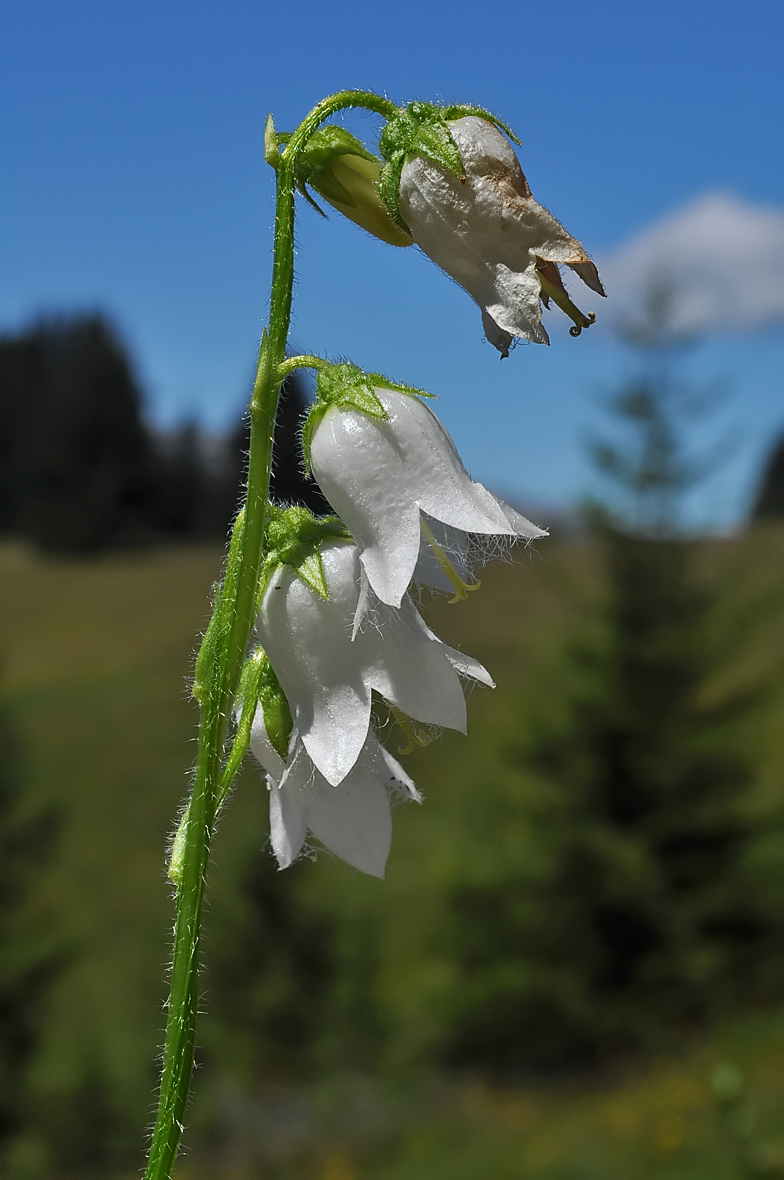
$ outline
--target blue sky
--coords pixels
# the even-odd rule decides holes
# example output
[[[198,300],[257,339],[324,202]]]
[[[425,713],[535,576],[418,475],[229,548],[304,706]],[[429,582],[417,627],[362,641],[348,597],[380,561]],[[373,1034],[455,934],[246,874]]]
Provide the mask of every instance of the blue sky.
[[[346,86],[373,88],[399,101],[416,97],[473,102],[493,108],[514,126],[523,142],[519,155],[535,195],[616,275],[636,236],[709,193],[729,193],[751,212],[766,206],[784,218],[784,156],[782,145],[784,11],[780,3],[660,2],[645,6],[607,1],[489,7],[466,3],[328,4],[188,0],[4,0],[0,45],[1,147],[4,177],[0,234],[0,330],[13,330],[38,313],[99,307],[111,313],[133,352],[153,419],[164,427],[192,415],[214,430],[232,422],[243,405],[266,305],[270,263],[273,176],[263,161],[263,124],[270,109],[280,129],[293,126],[320,97]],[[473,302],[415,251],[383,246],[335,215],[327,223],[303,207],[298,228],[298,273],[292,343],[298,349],[343,356],[432,390],[473,476],[528,503],[562,506],[591,485],[583,439],[600,425],[601,393],[632,365],[604,327],[575,339],[556,329],[551,348],[520,347],[503,363],[484,339]],[[695,379],[721,378],[733,392],[720,417],[737,439],[733,458],[702,495],[699,511],[712,522],[730,522],[744,509],[761,457],[784,422],[784,333],[778,312],[763,323],[714,324],[688,362]],[[359,116],[351,127],[371,139],[378,124]],[[715,256],[727,253],[720,234]]]

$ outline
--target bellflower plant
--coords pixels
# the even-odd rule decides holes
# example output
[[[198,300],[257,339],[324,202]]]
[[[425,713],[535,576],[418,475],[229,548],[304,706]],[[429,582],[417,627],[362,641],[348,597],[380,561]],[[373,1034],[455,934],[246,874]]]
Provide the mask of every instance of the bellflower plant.
[[[442,643],[424,622],[408,590],[413,580],[465,597],[477,546],[502,546],[546,535],[468,475],[450,438],[419,390],[313,356],[286,357],[293,288],[295,194],[319,207],[317,197],[376,237],[395,247],[416,244],[470,293],[481,307],[486,334],[504,356],[516,337],[547,343],[540,312],[553,301],[574,319],[573,335],[594,321],[570,302],[558,266],[568,265],[597,293],[604,294],[594,266],[581,246],[533,199],[511,145],[512,132],[492,114],[480,108],[411,103],[405,108],[371,92],[343,91],[320,102],[293,132],[278,132],[270,116],[265,133],[265,157],[276,173],[276,211],[269,322],[262,335],[250,410],[251,433],[245,502],[234,522],[222,580],[215,586],[213,611],[197,657],[192,691],[201,711],[192,792],[171,844],[168,873],[177,893],[170,990],[158,1107],[145,1180],[170,1180],[180,1144],[193,1067],[203,900],[211,845],[217,818],[248,748],[267,774],[271,844],[281,869],[299,857],[309,832],[329,850],[363,872],[383,877],[391,836],[390,797],[422,801],[410,777],[379,740],[378,719],[388,712],[412,744],[426,742],[430,725],[465,730],[466,708],[461,679],[493,685],[481,663]],[[288,374],[304,366],[318,372],[318,400],[302,434],[305,455],[337,515],[318,518],[303,509],[269,503],[271,450],[279,391]],[[375,153],[329,118],[348,108],[365,109],[384,120]]]

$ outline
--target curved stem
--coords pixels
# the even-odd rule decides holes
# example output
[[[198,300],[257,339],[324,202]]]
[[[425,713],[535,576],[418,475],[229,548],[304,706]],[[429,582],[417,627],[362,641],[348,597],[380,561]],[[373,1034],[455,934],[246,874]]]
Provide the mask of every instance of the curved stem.
[[[332,367],[332,363],[325,359],[310,355],[300,355],[302,356],[289,357],[278,366],[278,375],[282,383],[291,374],[301,368],[310,368],[319,371],[323,371]]]
[[[171,982],[159,1102],[145,1180],[170,1180],[180,1143],[193,1066],[197,1010],[202,909],[211,838],[219,795],[229,789],[221,774],[226,735],[253,622],[264,541],[274,426],[280,386],[287,372],[284,360],[290,321],[294,266],[295,157],[322,122],[340,109],[360,106],[390,118],[398,109],[391,101],[362,91],[343,91],[320,102],[297,128],[276,163],[277,185],[274,250],[269,326],[262,338],[255,382],[250,404],[251,434],[246,507],[235,523],[225,575],[197,664],[197,678],[202,668],[207,682],[199,687],[201,706],[198,749],[192,794],[186,818],[179,866]],[[296,359],[318,367],[325,362],[312,357]]]

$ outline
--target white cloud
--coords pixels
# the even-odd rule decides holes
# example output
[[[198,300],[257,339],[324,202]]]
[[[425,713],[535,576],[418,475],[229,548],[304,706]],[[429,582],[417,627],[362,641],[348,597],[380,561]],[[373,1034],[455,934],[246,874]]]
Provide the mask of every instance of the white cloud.
[[[672,289],[671,324],[678,330],[703,332],[749,330],[784,324],[784,208],[752,204],[724,191],[704,194],[652,224],[603,259],[597,259],[609,296],[607,311],[617,320],[627,320],[638,315],[652,284],[665,284]]]

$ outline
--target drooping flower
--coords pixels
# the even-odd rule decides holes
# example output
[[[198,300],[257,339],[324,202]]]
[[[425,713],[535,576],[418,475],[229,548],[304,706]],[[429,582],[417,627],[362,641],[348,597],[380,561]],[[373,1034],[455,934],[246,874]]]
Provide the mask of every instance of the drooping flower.
[[[250,742],[251,749],[267,773],[270,796],[270,827],[272,847],[280,868],[288,868],[300,854],[309,831],[329,850],[360,871],[383,878],[391,841],[390,794],[421,802],[421,797],[413,782],[400,765],[383,747],[371,728],[353,768],[337,786],[330,785],[313,763],[296,730],[292,733],[287,759],[283,759],[273,746],[267,734],[261,705],[253,721]]]
[[[455,544],[444,546],[431,526],[437,521],[455,533],[530,540],[547,534],[470,478],[444,425],[418,396],[391,387],[376,375],[367,375],[349,365],[337,365],[319,376],[319,397],[303,435],[310,465],[325,495],[349,529],[358,548],[370,586],[382,602],[399,607],[416,570],[421,581],[433,584],[426,571],[431,568],[440,587],[446,566],[431,559]]]
[[[597,270],[583,248],[547,210],[534,200],[513,148],[501,130],[486,118],[470,115],[450,119],[450,112],[429,108],[421,118],[452,138],[462,164],[446,166],[442,154],[428,152],[426,139],[422,150],[408,151],[399,162],[399,190],[396,195],[399,217],[422,250],[465,289],[480,306],[486,337],[505,357],[515,336],[546,345],[550,340],[541,320],[541,304],[553,300],[574,319],[573,335],[594,321],[579,311],[569,299],[558,270],[559,263],[571,267],[594,292],[605,295]],[[400,118],[413,119],[405,111]]]
[[[342,782],[356,763],[368,737],[373,690],[401,713],[424,724],[465,730],[466,708],[459,674],[492,686],[491,678],[481,664],[442,643],[425,625],[409,596],[405,595],[398,610],[375,600],[363,577],[357,546],[335,538],[321,543],[317,556],[323,592],[312,565],[305,568],[305,576],[291,564],[279,563],[270,570],[256,625],[257,634],[288,700],[294,725],[311,760],[333,787]],[[363,625],[356,631],[355,620],[364,615]],[[361,594],[368,600],[359,612]]]

